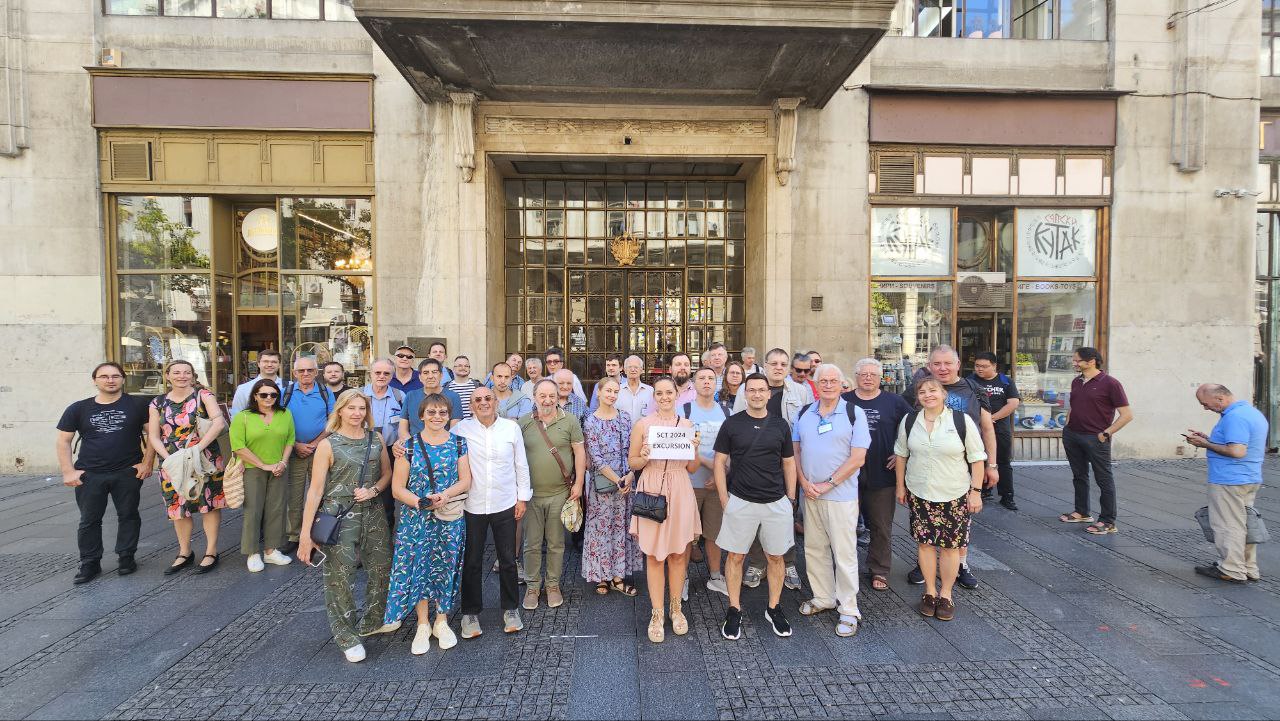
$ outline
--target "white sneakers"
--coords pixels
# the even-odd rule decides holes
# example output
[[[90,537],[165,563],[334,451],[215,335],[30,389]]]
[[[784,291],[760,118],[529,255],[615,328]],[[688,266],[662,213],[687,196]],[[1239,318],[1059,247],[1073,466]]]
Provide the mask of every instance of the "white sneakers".
[[[447,650],[456,646],[459,641],[451,629],[448,622],[448,618],[442,614],[438,614],[433,630],[438,641],[441,650]]]
[[[683,586],[681,596],[682,601],[688,601],[689,597],[689,580],[686,574]]]
[[[276,548],[262,557],[262,561],[273,565],[282,566],[289,565],[293,559]]]
[[[274,565],[281,566],[289,565],[292,561],[292,558],[276,549],[267,554],[252,554],[247,559],[247,567],[250,573],[255,573],[262,572],[265,567],[264,562]]]
[[[384,625],[373,631],[360,634],[365,637],[376,635],[392,633],[399,629],[402,625],[402,621],[398,620]]]
[[[472,639],[482,635],[482,630],[479,621],[478,616],[464,614],[461,618],[461,637],[464,639]]]
[[[366,651],[362,644],[357,644],[357,645],[344,651],[344,653],[346,660],[353,663],[357,663],[366,659]]]
[[[428,652],[430,648],[432,633],[431,627],[425,624],[419,624],[411,645],[411,653],[414,655],[422,655]]]
[[[728,597],[727,583],[722,575],[715,575],[708,579],[706,586],[708,590],[720,593]]]

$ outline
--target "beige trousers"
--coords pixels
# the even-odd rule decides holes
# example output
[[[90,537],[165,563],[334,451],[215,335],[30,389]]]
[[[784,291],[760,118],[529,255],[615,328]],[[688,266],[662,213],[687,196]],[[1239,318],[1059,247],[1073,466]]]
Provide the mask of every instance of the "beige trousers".
[[[1257,563],[1256,544],[1246,544],[1246,507],[1252,506],[1261,484],[1227,485],[1208,483],[1209,521],[1214,533],[1216,548],[1220,557],[1218,564],[1224,573],[1239,580],[1261,577]]]

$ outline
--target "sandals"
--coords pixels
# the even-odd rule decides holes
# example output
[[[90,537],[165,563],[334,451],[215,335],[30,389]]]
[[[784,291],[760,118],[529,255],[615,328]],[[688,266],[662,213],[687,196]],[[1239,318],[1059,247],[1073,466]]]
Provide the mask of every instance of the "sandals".
[[[1085,531],[1093,535],[1106,535],[1116,533],[1118,529],[1114,523],[1098,522],[1086,527]]]
[[[184,569],[193,563],[195,558],[194,551],[186,555],[178,555],[175,559],[175,563],[169,567],[164,570],[163,575],[173,575]],[[181,561],[181,563],[176,563],[177,561]]]
[[[1075,511],[1059,515],[1058,520],[1065,523],[1093,523],[1095,520],[1094,516],[1090,515],[1082,515]]]
[[[207,565],[199,564],[192,572],[196,574],[205,574],[211,572],[218,564],[220,554],[205,554],[201,560],[212,558],[213,562]]]
[[[613,580],[608,584],[608,588],[613,590],[625,596],[632,597],[637,596],[637,588],[628,584],[623,580]],[[604,583],[597,585],[597,592],[602,593],[599,588]]]
[[[800,614],[804,616],[813,616],[833,609],[832,608],[817,605],[813,600],[807,600],[802,602],[799,608]]]
[[[873,590],[880,592],[885,592],[890,590],[888,579],[884,576],[880,575],[873,575],[871,579],[871,586]]]
[[[596,594],[603,596],[608,594],[609,588],[609,584],[603,581],[596,584],[595,589]]]

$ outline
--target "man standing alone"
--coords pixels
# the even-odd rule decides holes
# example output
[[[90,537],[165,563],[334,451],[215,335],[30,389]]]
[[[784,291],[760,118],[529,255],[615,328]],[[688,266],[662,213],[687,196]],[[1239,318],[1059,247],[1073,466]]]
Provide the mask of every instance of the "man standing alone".
[[[142,482],[153,472],[154,450],[143,442],[148,416],[147,400],[121,392],[126,378],[122,367],[112,361],[98,364],[91,375],[98,393],[93,397],[75,402],[66,409],[57,425],[58,433],[56,449],[64,485],[75,489],[75,498],[81,514],[77,536],[81,565],[73,581],[77,585],[89,582],[101,572],[102,545],[102,521],[109,496],[115,505],[118,521],[115,551],[119,559],[118,574],[127,576],[137,570],[135,555],[139,540],[141,521],[138,509]],[[76,433],[80,434],[82,443],[78,457],[72,462],[72,441]]]
[[[1226,387],[1216,384],[1204,384],[1197,389],[1196,397],[1202,407],[1221,416],[1209,435],[1191,429],[1186,436],[1188,443],[1207,450],[1209,519],[1220,560],[1210,565],[1194,567],[1198,574],[1230,582],[1258,581],[1260,576],[1255,543],[1247,543],[1247,521],[1262,481],[1262,467],[1269,426],[1262,413],[1245,401],[1238,401]]]
[[[1059,516],[1059,521],[1071,523],[1090,523],[1086,531],[1097,536],[1116,533],[1117,504],[1111,461],[1112,436],[1134,418],[1121,382],[1102,370],[1103,357],[1095,347],[1081,347],[1074,352],[1073,363],[1080,375],[1072,381],[1067,424],[1063,432],[1062,443],[1072,471],[1074,490],[1074,511]],[[1091,468],[1100,492],[1100,515],[1095,523],[1090,511],[1089,472]]]

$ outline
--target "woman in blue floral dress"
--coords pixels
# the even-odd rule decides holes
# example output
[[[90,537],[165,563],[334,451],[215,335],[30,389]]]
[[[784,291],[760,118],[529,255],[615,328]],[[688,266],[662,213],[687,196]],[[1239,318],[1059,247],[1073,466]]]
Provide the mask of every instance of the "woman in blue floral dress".
[[[391,623],[402,620],[412,607],[416,610],[417,630],[411,648],[413,654],[420,655],[429,650],[432,634],[436,636],[443,651],[452,648],[458,642],[447,621],[459,588],[466,525],[456,499],[465,495],[471,484],[466,441],[446,430],[451,410],[450,402],[440,394],[426,395],[420,409],[424,430],[408,439],[405,457],[410,463],[397,463],[392,482],[394,497],[403,504],[395,536],[390,588],[384,622]],[[434,626],[428,623],[430,601],[435,601],[437,614]],[[451,511],[458,515],[454,520],[441,520],[435,511],[448,516]]]
[[[618,411],[615,405],[620,390],[618,382],[610,377],[598,382],[596,392],[599,405],[595,412],[587,416],[584,431],[590,471],[585,484],[589,496],[586,513],[584,541],[581,562],[581,573],[586,580],[596,584],[596,592],[604,596],[610,588],[628,596],[636,596],[636,589],[624,581],[625,577],[642,568],[642,557],[635,539],[629,532],[632,480],[627,461],[632,422],[629,415]],[[595,489],[595,475],[601,473],[617,486],[617,490],[602,494]]]

